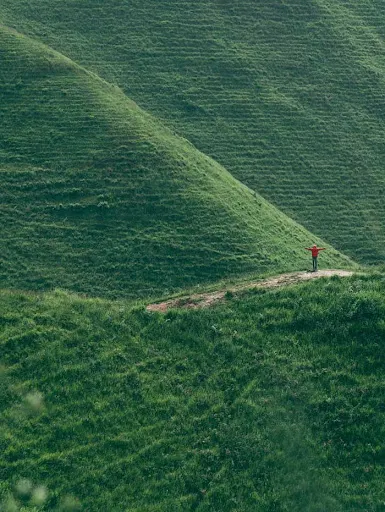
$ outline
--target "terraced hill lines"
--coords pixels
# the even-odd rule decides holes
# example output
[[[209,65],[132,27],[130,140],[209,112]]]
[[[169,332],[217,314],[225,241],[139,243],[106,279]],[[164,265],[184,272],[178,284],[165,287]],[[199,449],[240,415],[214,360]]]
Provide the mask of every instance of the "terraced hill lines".
[[[1,0],[0,19],[44,41],[119,86],[144,108],[164,120],[201,150],[225,166],[231,173],[309,229],[360,261],[368,263],[382,262],[385,257],[385,185],[384,156],[385,75],[383,6],[381,1],[307,0],[299,2],[240,0],[233,2],[210,0],[173,0],[166,2],[127,0],[121,1]]]
[[[2,114],[0,129],[0,162],[2,235],[0,240],[1,268],[1,286],[10,288],[45,289],[58,286],[86,293],[113,296],[137,296],[165,293],[169,290],[244,272],[263,272],[274,268],[278,271],[303,268],[306,258],[302,247],[313,241],[313,236],[230,176],[223,168],[141,110],[117,89],[46,47],[3,27],[0,31],[1,73],[0,101]],[[325,266],[350,265],[349,260],[331,249],[325,257]]]

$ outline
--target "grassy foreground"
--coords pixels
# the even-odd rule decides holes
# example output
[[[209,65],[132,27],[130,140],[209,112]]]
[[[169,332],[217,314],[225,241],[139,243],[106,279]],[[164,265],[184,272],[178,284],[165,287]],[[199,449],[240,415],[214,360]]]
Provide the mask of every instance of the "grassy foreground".
[[[255,290],[215,308],[199,311],[171,311],[166,315],[146,313],[143,306],[78,297],[61,292],[37,295],[3,291],[0,295],[0,351],[2,364],[0,489],[5,500],[10,491],[19,500],[24,478],[48,488],[47,502],[37,510],[59,510],[64,496],[76,495],[85,511],[168,512],[172,511],[345,512],[380,512],[384,510],[385,436],[384,384],[385,346],[385,277],[379,276],[325,279],[275,291]],[[22,497],[28,504],[29,490]]]
[[[383,262],[385,258],[385,190],[384,158],[385,74],[384,41],[385,30],[382,0],[240,0],[234,1],[220,0],[1,0],[0,20],[46,43],[120,87],[141,106],[162,119],[201,150],[222,164],[235,176],[300,223],[355,259],[365,263]]]
[[[111,86],[63,56],[13,31],[0,26],[0,97],[2,112],[0,128],[0,210],[2,221],[0,281],[3,288],[42,290],[58,287],[99,296],[130,297],[157,295],[188,286],[246,273],[277,272],[306,268],[308,255],[302,248],[314,242],[322,242],[237,181],[221,166],[195,149],[189,142],[177,136],[127,98],[118,88]],[[325,253],[324,264],[330,267],[350,266],[349,260],[331,248]]]

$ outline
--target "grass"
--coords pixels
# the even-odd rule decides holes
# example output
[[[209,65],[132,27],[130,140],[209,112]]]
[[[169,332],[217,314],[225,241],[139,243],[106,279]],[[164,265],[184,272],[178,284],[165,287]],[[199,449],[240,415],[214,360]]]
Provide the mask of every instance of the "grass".
[[[302,249],[314,241],[322,242],[237,181],[221,166],[195,149],[189,142],[178,137],[131,101],[119,90],[46,47],[3,27],[0,31],[2,122],[0,128],[0,162],[2,233],[1,242],[1,287],[17,289],[47,290],[59,287],[96,296],[135,297],[165,294],[186,287],[250,273],[278,272],[305,268],[309,255]],[[330,247],[323,258],[325,266],[349,266],[353,263]]]
[[[381,1],[307,0],[300,2],[239,0],[235,2],[207,0],[174,0],[166,2],[127,0],[121,1],[1,0],[0,20],[48,44],[111,82],[119,85],[126,94],[228,169],[234,176],[259,193],[301,224],[356,260],[369,264],[383,262],[385,255],[385,180],[383,166],[385,61],[383,56],[385,32]]]
[[[248,279],[309,268],[309,255],[303,248],[315,242],[328,248],[322,255],[322,267],[357,268],[356,264],[329,244],[363,263],[380,263],[385,257],[385,218],[383,156],[384,33],[380,0],[354,2],[321,0],[252,2],[100,0],[0,0],[0,212],[2,219],[0,274],[0,508],[6,512],[70,511],[153,512],[191,511],[204,512],[383,512],[385,501],[384,404],[385,270],[343,279],[335,277],[274,290],[251,290],[238,296],[227,292],[225,303],[202,311],[172,310],[164,315],[146,312],[143,298],[185,295],[182,290],[209,290]]]
[[[45,505],[36,510],[57,510],[64,497],[76,496],[86,511],[236,511],[325,512],[382,511],[384,502],[384,390],[383,381],[385,326],[384,275],[331,278],[274,291],[254,290],[237,299],[227,297],[227,303],[204,311],[170,311],[167,315],[149,314],[139,305],[133,308],[123,301],[113,302],[97,299],[84,299],[60,291],[38,295],[1,291],[1,361],[3,365],[1,404],[2,457],[0,467],[2,496],[6,497],[22,478],[45,487],[50,491]]]

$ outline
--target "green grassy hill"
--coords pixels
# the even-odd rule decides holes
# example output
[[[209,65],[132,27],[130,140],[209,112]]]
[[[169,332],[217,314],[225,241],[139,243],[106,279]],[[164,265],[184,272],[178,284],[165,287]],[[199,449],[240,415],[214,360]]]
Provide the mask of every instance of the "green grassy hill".
[[[227,294],[224,303],[205,310],[171,310],[164,315],[147,311],[143,302],[191,287],[205,288],[267,274],[309,268],[309,254],[303,248],[315,242],[329,248],[321,256],[322,267],[358,267],[329,243],[364,263],[377,263],[385,257],[384,88],[385,59],[383,55],[385,30],[380,0],[353,2],[339,0],[269,1],[235,0],[141,0],[0,0],[0,411],[0,510],[6,512],[181,512],[383,512],[385,500],[384,403],[385,278],[383,274],[323,279],[277,290],[259,289]]]
[[[262,272],[306,268],[309,255],[302,249],[315,238],[237,181],[223,168],[141,110],[118,90],[59,54],[12,31],[0,27],[1,76],[0,99],[2,114],[0,129],[0,162],[2,235],[0,242],[1,264],[0,268],[1,288],[49,289],[57,286],[101,296],[139,296],[166,293],[177,288],[249,272]],[[349,260],[330,248],[323,259],[324,266],[349,265]]]
[[[225,166],[232,174],[275,204],[286,213],[342,251],[365,263],[382,262],[385,256],[385,218],[384,125],[385,69],[384,46],[385,27],[382,2],[369,0],[349,2],[345,0],[264,1],[246,0],[172,0],[168,2],[128,0],[85,0],[78,2],[59,0],[1,0],[0,20],[45,42],[119,86],[142,107],[161,118],[200,149]]]
[[[187,511],[248,512],[378,512],[383,511],[385,463],[384,453],[385,417],[384,404],[385,276],[325,279],[280,290],[255,290],[215,308],[199,311],[170,311],[167,315],[151,314],[138,306],[133,309],[126,303],[86,299],[60,292],[40,295],[0,292],[0,352],[3,365],[0,400],[1,435],[0,486],[2,497],[17,487],[25,504],[29,499],[28,486],[19,479],[48,487],[49,495],[44,510],[55,511],[65,496],[77,496],[85,511],[155,512]]]

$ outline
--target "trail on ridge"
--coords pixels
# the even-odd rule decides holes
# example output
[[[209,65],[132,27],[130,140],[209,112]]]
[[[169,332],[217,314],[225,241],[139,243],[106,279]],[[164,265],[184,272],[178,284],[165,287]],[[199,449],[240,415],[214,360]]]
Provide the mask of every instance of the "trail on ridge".
[[[224,299],[227,293],[236,293],[247,289],[258,288],[272,288],[285,286],[312,279],[335,276],[346,277],[353,275],[353,271],[333,269],[328,269],[315,272],[300,272],[288,273],[258,281],[254,281],[228,288],[219,290],[214,292],[210,292],[199,294],[193,294],[189,296],[184,296],[158,303],[151,304],[146,307],[147,311],[158,312],[164,313],[173,308],[197,309],[202,308],[209,307],[218,302]]]

